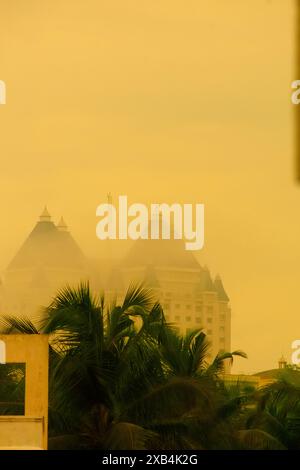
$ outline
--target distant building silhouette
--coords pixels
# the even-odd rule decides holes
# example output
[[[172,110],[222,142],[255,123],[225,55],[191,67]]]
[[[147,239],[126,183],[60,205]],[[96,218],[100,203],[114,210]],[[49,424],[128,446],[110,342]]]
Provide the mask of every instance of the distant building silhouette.
[[[2,292],[1,310],[6,313],[22,315],[35,316],[39,306],[47,305],[56,291],[67,283],[75,284],[87,277],[86,262],[84,255],[68,230],[66,223],[61,219],[58,225],[54,225],[46,206],[34,228],[5,271]]]
[[[48,304],[58,290],[68,284],[75,286],[81,281],[89,279],[93,290],[103,289],[111,296],[116,296],[120,301],[131,283],[143,283],[153,291],[154,298],[160,301],[163,307],[167,321],[173,324],[182,334],[198,328],[203,328],[212,345],[211,358],[221,350],[231,351],[231,313],[228,298],[219,275],[213,280],[207,267],[202,267],[191,252],[185,249],[184,241],[179,239],[163,240],[150,240],[140,239],[135,241],[129,253],[116,265],[106,261],[87,260],[70,233],[63,218],[55,226],[46,207],[34,228],[5,271],[3,282],[0,286],[0,313],[24,315],[36,318],[40,307]]]
[[[163,307],[167,321],[173,324],[182,334],[201,327],[208,336],[212,346],[210,354],[213,358],[220,350],[230,351],[231,343],[231,312],[229,304],[229,298],[226,293],[219,275],[213,280],[207,267],[202,267],[190,251],[185,250],[184,241],[175,239],[167,240],[148,240],[138,239],[134,244],[131,250],[118,267],[114,268],[112,277],[108,283],[108,289],[114,291],[120,299],[129,283],[142,282],[154,292],[154,296],[160,301]]]

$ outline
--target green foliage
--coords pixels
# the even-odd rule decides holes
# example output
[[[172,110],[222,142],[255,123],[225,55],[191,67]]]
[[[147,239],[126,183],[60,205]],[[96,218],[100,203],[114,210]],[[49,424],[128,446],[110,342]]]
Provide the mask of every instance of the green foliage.
[[[221,378],[226,360],[232,362],[234,356],[247,357],[240,351],[219,353],[210,365],[207,360],[209,345],[205,334],[200,330],[195,330],[182,337],[165,320],[161,306],[153,301],[151,291],[140,286],[130,286],[122,305],[107,305],[104,296],[95,297],[86,282],[75,289],[67,287],[59,292],[49,306],[45,309],[38,329],[28,320],[22,318],[4,317],[1,332],[26,334],[45,333],[49,335],[50,362],[49,381],[49,448],[66,449],[82,448],[89,449],[271,449],[300,448],[300,392],[296,385],[280,382],[258,392],[250,388],[235,386],[226,387]],[[10,387],[17,389],[18,384],[9,382],[7,374],[5,388],[0,389],[5,396],[12,394]]]
[[[0,364],[0,415],[20,415],[24,414],[25,385],[25,368],[24,364]]]

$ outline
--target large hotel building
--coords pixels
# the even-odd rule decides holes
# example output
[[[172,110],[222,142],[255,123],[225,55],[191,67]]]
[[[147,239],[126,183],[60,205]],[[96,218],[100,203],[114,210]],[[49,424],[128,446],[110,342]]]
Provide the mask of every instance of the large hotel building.
[[[39,306],[47,305],[57,290],[67,284],[74,285],[83,280],[89,279],[92,287],[96,289],[102,289],[121,298],[130,284],[142,282],[152,290],[155,297],[162,304],[167,321],[173,324],[182,333],[198,328],[203,328],[211,343],[210,354],[212,358],[221,350],[231,351],[231,314],[228,297],[219,274],[213,279],[207,267],[202,267],[191,252],[186,250],[182,240],[136,240],[129,252],[118,264],[112,265],[104,261],[99,262],[87,260],[62,219],[56,226],[46,208],[32,231],[3,274],[0,293],[0,313],[7,314],[27,315],[34,319],[38,314]]]

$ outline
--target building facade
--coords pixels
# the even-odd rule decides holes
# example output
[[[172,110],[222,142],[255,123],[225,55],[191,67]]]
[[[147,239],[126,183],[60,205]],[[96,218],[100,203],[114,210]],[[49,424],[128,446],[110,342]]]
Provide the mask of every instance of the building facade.
[[[69,231],[63,219],[56,225],[51,219],[49,212],[45,208],[34,228],[5,271],[0,294],[0,313],[5,314],[28,316],[34,319],[39,313],[40,308],[49,304],[56,292],[66,285],[76,286],[79,282],[89,280],[93,290],[101,289],[121,300],[130,284],[143,284],[151,289],[154,299],[162,304],[167,321],[184,334],[195,329],[202,328],[207,335],[211,345],[210,355],[212,359],[218,352],[231,350],[231,313],[228,297],[224,289],[220,276],[212,278],[208,268],[200,265],[191,251],[187,251],[183,241],[178,239],[164,240],[136,240],[127,255],[116,265],[103,261],[87,260]]]
[[[115,293],[121,298],[129,284],[142,282],[153,291],[155,299],[159,301],[163,307],[166,319],[170,323],[182,334],[186,333],[195,329],[202,328],[207,335],[211,345],[209,356],[214,357],[220,351],[231,351],[231,311],[228,297],[224,289],[222,281],[218,274],[213,280],[207,267],[202,267],[190,251],[186,251],[182,240],[140,240],[135,242],[130,252],[114,271],[108,283],[108,290]]]

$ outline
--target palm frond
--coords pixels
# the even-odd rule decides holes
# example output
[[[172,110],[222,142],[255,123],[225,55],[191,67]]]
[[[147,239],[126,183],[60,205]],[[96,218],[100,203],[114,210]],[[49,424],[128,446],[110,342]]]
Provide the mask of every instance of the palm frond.
[[[5,315],[0,318],[0,332],[3,334],[10,334],[14,333],[27,334],[39,334],[39,330],[37,328],[29,318],[20,316],[9,316]]]
[[[239,441],[245,449],[257,450],[286,450],[285,446],[279,441],[271,435],[264,431],[259,429],[252,429],[248,430],[241,430],[236,433],[237,437],[238,437]]]
[[[127,312],[134,307],[134,308],[139,307],[147,312],[153,303],[153,295],[151,290],[147,288],[142,284],[137,285],[131,284],[128,289],[121,307],[124,312]]]

